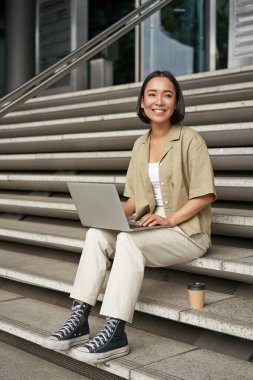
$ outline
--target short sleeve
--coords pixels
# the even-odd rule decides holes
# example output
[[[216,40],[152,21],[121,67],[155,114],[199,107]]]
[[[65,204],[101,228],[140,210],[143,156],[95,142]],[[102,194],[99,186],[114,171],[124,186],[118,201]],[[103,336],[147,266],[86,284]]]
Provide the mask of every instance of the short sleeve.
[[[206,145],[203,139],[201,139],[198,144],[192,147],[189,152],[189,168],[190,180],[189,195],[189,199],[205,195],[210,193],[214,194],[216,199],[216,192],[214,182],[213,168]]]

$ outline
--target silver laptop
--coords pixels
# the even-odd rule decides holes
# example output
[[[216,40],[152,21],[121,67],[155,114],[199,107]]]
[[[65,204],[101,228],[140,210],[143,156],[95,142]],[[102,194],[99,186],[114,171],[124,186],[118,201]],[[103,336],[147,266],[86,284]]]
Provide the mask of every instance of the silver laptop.
[[[141,226],[136,222],[130,220],[126,217],[117,191],[115,185],[111,184],[91,183],[75,183],[67,183],[70,193],[75,205],[81,222],[84,226],[116,230],[121,231],[127,231],[129,232],[147,229],[160,228],[164,226],[159,225],[148,227]]]

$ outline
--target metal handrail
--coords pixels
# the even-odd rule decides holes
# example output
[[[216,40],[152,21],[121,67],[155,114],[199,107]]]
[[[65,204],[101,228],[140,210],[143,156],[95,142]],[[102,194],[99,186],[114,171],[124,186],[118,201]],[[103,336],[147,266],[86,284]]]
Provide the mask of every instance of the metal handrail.
[[[132,12],[124,17],[120,20],[92,39],[78,48],[62,59],[51,66],[47,69],[37,75],[8,94],[0,100],[0,106],[8,100],[10,100],[17,95],[25,91],[31,87],[35,84],[37,84],[42,80],[48,77],[57,70],[80,56],[86,51],[94,46],[102,40],[102,38],[106,38],[120,27],[132,17],[134,17],[140,11],[145,9],[147,5],[153,1],[148,1],[140,7],[143,9],[136,9]]]
[[[4,105],[0,111],[0,118],[17,107],[17,105],[23,103],[54,83],[66,75],[80,64],[86,62],[107,47],[131,30],[145,19],[171,2],[173,0],[148,0],[129,14],[101,33],[52,66],[36,76],[1,99],[0,106]]]

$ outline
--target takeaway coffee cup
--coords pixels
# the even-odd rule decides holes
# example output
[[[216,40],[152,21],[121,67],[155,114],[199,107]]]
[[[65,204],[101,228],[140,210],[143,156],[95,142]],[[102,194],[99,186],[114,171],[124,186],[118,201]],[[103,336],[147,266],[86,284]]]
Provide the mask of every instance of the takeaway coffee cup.
[[[204,302],[206,286],[204,283],[198,282],[194,282],[190,284],[189,284],[187,288],[188,290],[188,296],[189,304],[190,308],[196,309],[200,309],[204,307]]]

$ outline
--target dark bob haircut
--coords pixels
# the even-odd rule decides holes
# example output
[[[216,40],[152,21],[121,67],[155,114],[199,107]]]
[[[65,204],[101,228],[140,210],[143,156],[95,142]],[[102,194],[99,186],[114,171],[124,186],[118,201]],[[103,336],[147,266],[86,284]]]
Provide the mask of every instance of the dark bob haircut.
[[[174,86],[176,94],[176,107],[174,112],[170,120],[172,124],[176,124],[181,122],[184,118],[185,114],[185,107],[184,100],[181,88],[178,82],[172,73],[168,71],[155,71],[153,72],[147,76],[142,85],[140,93],[138,98],[137,105],[137,114],[141,121],[145,123],[150,124],[150,120],[146,115],[143,108],[141,107],[141,103],[144,96],[145,89],[147,84],[152,78],[159,77],[166,77],[171,81]]]

